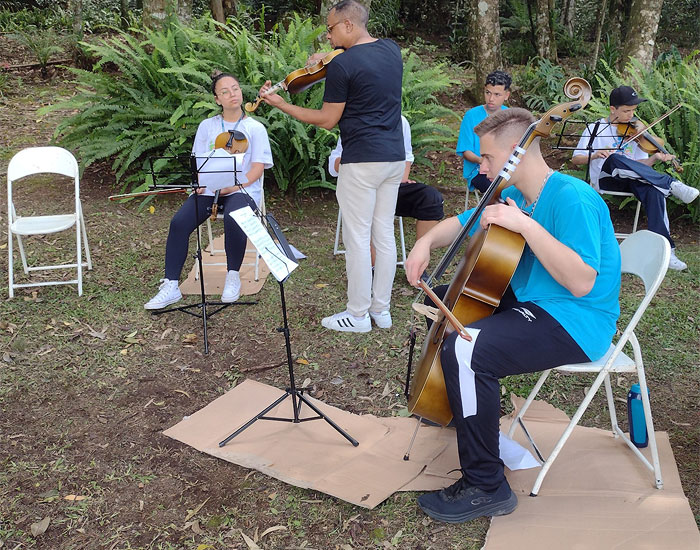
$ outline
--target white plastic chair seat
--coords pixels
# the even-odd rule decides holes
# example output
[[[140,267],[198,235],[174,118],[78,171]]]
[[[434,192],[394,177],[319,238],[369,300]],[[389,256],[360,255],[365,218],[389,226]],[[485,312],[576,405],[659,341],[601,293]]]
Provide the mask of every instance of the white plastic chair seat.
[[[596,361],[583,363],[563,365],[555,368],[558,371],[572,373],[596,373],[601,371],[615,350],[615,346],[612,343],[605,355]],[[608,371],[617,373],[628,372],[634,372],[636,369],[635,361],[623,352],[620,352],[614,359]]]
[[[599,192],[602,195],[608,194],[606,195],[625,197],[629,197],[633,198],[636,202],[636,207],[632,230],[630,233],[619,232],[615,232],[615,237],[618,239],[624,239],[637,231],[639,218],[641,209],[641,202],[636,198],[634,194],[630,192],[620,191],[615,191],[600,189]]]
[[[66,230],[76,224],[76,217],[73,213],[63,215],[41,216],[21,217],[17,218],[10,226],[12,233],[20,235],[36,235],[54,233]]]

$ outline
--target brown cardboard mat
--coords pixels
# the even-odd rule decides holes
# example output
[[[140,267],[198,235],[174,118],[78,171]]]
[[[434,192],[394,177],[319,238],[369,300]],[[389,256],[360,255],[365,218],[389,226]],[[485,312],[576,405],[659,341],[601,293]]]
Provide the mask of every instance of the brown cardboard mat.
[[[457,473],[447,473],[458,465],[454,430],[421,425],[409,461],[402,460],[416,425],[415,418],[379,418],[369,415],[358,416],[311,399],[319,409],[361,444],[355,448],[323,419],[294,424],[260,419],[221,449],[217,444],[283,394],[283,390],[247,380],[166,431],[166,435],[213,456],[247,467],[300,487],[317,490],[365,508],[373,508],[397,490],[434,490],[451,484]],[[665,489],[654,489],[652,476],[622,443],[605,430],[578,427],[572,435],[545,480],[538,497],[528,497],[539,468],[505,472],[520,501],[515,513],[493,519],[484,549],[499,550],[512,547],[523,549],[681,549],[700,548],[700,536],[682,487],[666,433],[657,433]],[[525,416],[528,428],[544,453],[549,453],[567,420],[566,415],[543,402],[535,402]],[[267,415],[292,418],[292,401],[290,396]],[[316,416],[305,404],[300,417]],[[514,439],[527,446],[519,428]],[[510,420],[504,417],[502,427],[506,432]]]
[[[213,244],[216,254],[210,255],[212,242],[203,250],[202,254],[205,288],[205,295],[220,295],[223,290],[224,283],[227,272],[226,265],[226,256],[224,250],[224,235],[214,238]],[[258,279],[255,278],[255,261],[257,253],[252,243],[248,240],[245,256],[240,270],[241,284],[241,295],[252,295],[258,293],[262,288],[269,273],[269,270],[264,260],[260,259],[258,263]],[[179,287],[183,295],[190,294],[200,294],[200,283],[198,275],[198,265],[196,261],[187,277]]]

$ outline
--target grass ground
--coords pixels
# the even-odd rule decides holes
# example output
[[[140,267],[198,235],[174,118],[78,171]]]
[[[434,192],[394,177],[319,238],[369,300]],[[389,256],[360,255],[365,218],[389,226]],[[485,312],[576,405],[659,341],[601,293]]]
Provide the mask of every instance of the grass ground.
[[[230,308],[209,321],[210,354],[202,354],[201,322],[183,314],[152,316],[141,307],[155,292],[161,275],[168,222],[182,200],[172,196],[156,199],[153,213],[106,200],[115,189],[108,165],[88,169],[82,182],[83,202],[95,269],[85,275],[84,295],[80,298],[72,287],[47,287],[19,292],[17,298],[0,302],[0,545],[9,548],[144,548],[163,549],[256,548],[245,537],[268,549],[479,549],[489,525],[483,518],[466,525],[444,525],[429,520],[416,508],[416,493],[398,493],[372,511],[358,508],[323,494],[293,487],[261,474],[209,457],[167,438],[160,433],[248,377],[280,388],[286,384],[285,351],[283,337],[275,330],[280,324],[278,287],[271,278],[264,286],[254,307]],[[332,194],[320,192],[290,198],[270,189],[267,206],[282,225],[290,242],[309,256],[286,285],[296,373],[300,381],[309,378],[311,394],[330,404],[358,414],[393,415],[401,411],[413,293],[398,270],[393,295],[394,329],[359,335],[341,335],[321,329],[319,319],[341,308],[345,300],[344,259],[332,254],[337,208]],[[697,518],[700,510],[698,450],[698,297],[700,262],[697,227],[674,217],[672,223],[682,257],[690,266],[685,273],[670,272],[640,328],[657,429],[669,432],[684,488]],[[6,130],[0,138],[0,171],[4,172],[10,156],[24,146],[47,143],[56,119],[36,120],[36,104],[53,99],[57,86],[26,80],[18,92],[4,97],[0,123]],[[443,170],[415,174],[444,191],[447,215],[457,213],[465,200],[460,174],[451,155],[443,156]],[[571,413],[587,381],[556,375],[542,397]],[[66,205],[67,198],[61,185],[42,181],[27,188],[27,208]],[[535,378],[523,375],[503,380],[504,393],[526,394]],[[602,399],[596,399],[583,424],[605,428],[607,418]],[[50,257],[60,254],[64,237],[47,237],[34,242]],[[613,383],[620,401],[635,379],[618,377]],[[631,211],[613,212],[616,224],[630,223]],[[7,219],[7,203],[2,193],[0,217]],[[0,280],[6,280],[6,262],[0,262]],[[1,227],[0,243],[6,243],[6,226]],[[408,241],[413,242],[411,223],[407,221]],[[639,290],[625,292],[624,304]]]

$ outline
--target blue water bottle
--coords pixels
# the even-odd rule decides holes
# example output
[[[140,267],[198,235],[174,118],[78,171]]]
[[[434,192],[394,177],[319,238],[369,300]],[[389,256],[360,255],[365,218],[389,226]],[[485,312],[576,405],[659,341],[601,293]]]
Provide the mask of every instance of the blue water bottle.
[[[641,390],[639,384],[634,384],[629,391],[627,398],[627,405],[630,439],[635,446],[639,448],[645,448],[648,444],[648,435],[641,394]],[[648,396],[649,391],[647,387]]]

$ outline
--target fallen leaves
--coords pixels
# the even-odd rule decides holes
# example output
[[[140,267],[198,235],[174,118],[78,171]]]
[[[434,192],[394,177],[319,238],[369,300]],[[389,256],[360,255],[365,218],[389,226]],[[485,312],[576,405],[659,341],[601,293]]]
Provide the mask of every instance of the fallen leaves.
[[[50,522],[50,517],[46,516],[41,521],[31,524],[30,530],[33,536],[37,537],[45,533],[49,526]]]

